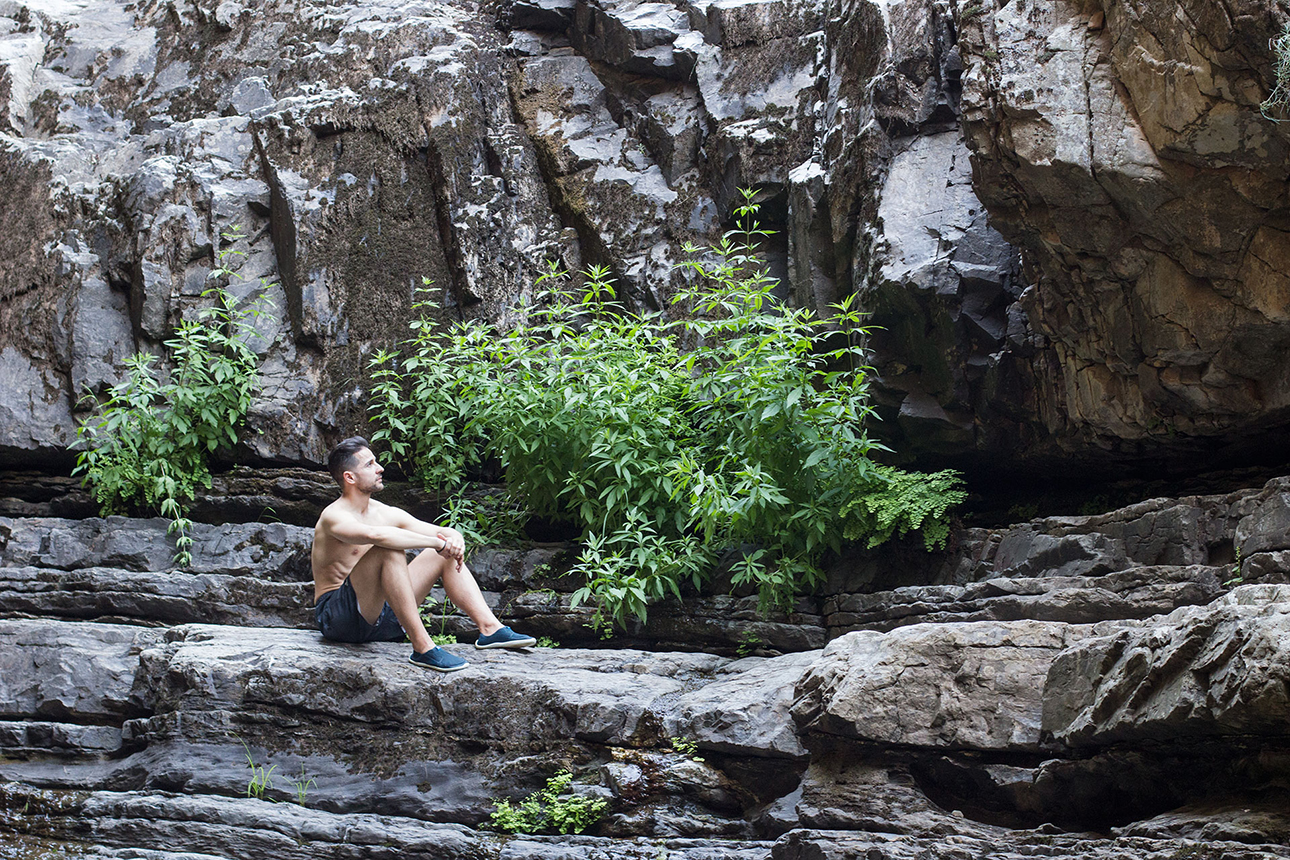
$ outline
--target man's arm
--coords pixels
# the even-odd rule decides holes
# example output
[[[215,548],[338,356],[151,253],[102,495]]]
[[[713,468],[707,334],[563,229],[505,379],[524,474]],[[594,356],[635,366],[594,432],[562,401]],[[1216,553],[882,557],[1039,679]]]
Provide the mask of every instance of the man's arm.
[[[418,519],[404,510],[389,505],[386,509],[389,515],[391,524],[402,529],[439,538],[447,545],[448,554],[460,560],[464,560],[464,540],[461,534],[454,529],[435,525]]]
[[[343,543],[380,546],[384,548],[400,550],[430,548],[438,551],[448,546],[449,542],[435,533],[422,532],[394,525],[373,525],[329,512],[322,517],[323,532]]]

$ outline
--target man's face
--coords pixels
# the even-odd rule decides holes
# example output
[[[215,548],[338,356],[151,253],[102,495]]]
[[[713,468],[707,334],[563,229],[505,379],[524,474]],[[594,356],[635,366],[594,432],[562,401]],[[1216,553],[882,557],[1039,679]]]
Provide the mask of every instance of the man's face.
[[[377,461],[372,451],[365,448],[355,454],[357,463],[346,472],[354,476],[356,488],[365,493],[373,493],[383,488],[382,476],[384,471]]]

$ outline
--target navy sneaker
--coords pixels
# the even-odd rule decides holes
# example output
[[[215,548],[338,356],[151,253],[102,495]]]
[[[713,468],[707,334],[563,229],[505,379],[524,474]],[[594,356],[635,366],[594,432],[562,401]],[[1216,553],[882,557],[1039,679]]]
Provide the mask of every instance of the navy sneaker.
[[[515,633],[509,626],[504,626],[488,636],[480,636],[475,643],[476,649],[504,648],[513,649],[530,647],[536,645],[536,638]]]
[[[467,661],[448,652],[444,648],[435,647],[426,652],[413,652],[408,661],[420,667],[442,672],[451,672],[463,669],[468,665]]]

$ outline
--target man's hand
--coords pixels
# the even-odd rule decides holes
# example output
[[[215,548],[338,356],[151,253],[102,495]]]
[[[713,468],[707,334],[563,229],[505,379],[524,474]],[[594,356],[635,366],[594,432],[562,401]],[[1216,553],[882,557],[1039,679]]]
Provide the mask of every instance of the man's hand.
[[[465,545],[463,536],[456,530],[449,528],[440,528],[438,537],[445,542],[444,548],[439,550],[440,554],[457,560],[459,564],[464,562]]]

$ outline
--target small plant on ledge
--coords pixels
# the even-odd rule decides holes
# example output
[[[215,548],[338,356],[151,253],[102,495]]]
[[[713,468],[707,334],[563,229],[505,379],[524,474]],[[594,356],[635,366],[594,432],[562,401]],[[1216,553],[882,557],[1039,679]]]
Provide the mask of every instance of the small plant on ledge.
[[[545,787],[530,795],[514,806],[509,799],[494,800],[494,810],[490,817],[490,824],[499,831],[509,833],[535,833],[580,834],[601,818],[608,803],[604,799],[564,793],[571,789],[573,775],[570,771],[561,771],[547,780]]]
[[[1285,121],[1290,110],[1290,21],[1284,27],[1279,37],[1270,40],[1269,45],[1274,55],[1274,65],[1275,83],[1273,91],[1259,106],[1261,112],[1264,117],[1275,122]]]

